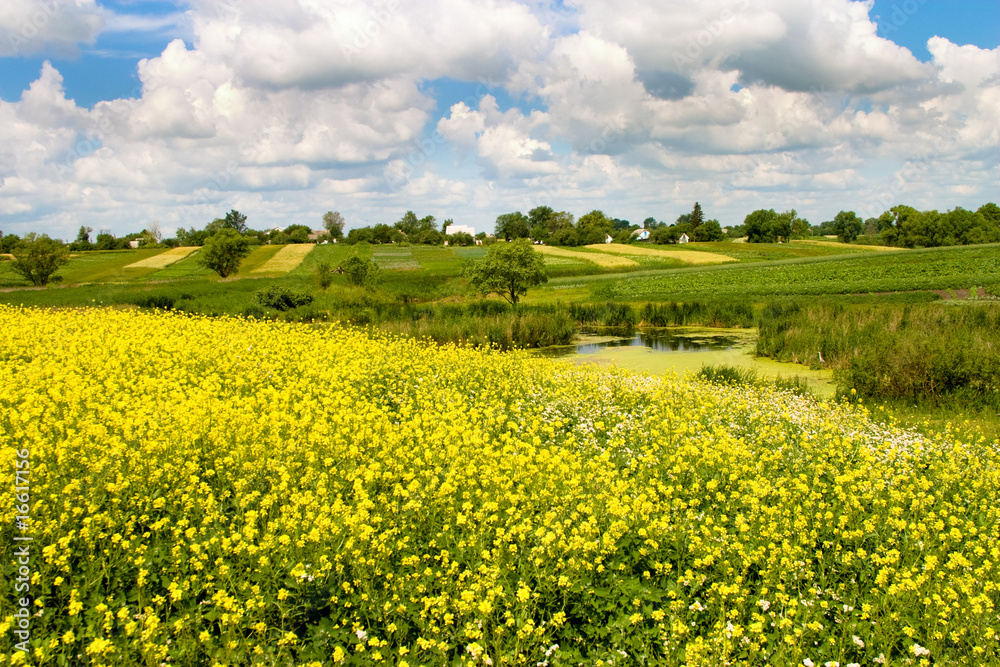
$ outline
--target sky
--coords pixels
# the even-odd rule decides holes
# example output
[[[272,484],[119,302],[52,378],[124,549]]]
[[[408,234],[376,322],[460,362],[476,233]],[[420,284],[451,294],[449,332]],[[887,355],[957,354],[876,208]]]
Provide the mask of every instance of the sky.
[[[181,227],[202,228],[231,209],[240,210],[256,230],[301,223],[319,229],[324,211],[340,210],[349,228],[396,221],[408,210],[491,232],[498,214],[545,205],[580,216],[594,209],[639,224],[649,216],[670,223],[699,201],[707,217],[734,226],[756,208],[793,209],[815,225],[851,209],[867,219],[901,203],[925,209],[975,208],[1000,198],[1000,0],[377,0],[194,0],[188,1],[5,0],[0,6],[0,229],[5,233],[41,232],[71,240],[81,225],[122,235],[156,224],[169,236]]]

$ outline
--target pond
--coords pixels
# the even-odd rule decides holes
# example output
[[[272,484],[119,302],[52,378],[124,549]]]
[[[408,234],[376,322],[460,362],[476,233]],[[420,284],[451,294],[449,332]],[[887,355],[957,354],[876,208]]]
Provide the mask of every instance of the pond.
[[[835,390],[831,370],[813,370],[803,365],[779,362],[753,356],[756,340],[756,329],[725,329],[694,327],[672,327],[668,328],[645,329],[631,334],[611,334],[597,330],[583,330],[573,345],[551,347],[535,351],[540,356],[565,359],[577,363],[591,363],[604,364],[660,375],[670,371],[683,375],[688,372],[697,372],[705,365],[728,365],[752,369],[762,378],[800,378],[806,381],[814,394],[820,397],[831,397]]]

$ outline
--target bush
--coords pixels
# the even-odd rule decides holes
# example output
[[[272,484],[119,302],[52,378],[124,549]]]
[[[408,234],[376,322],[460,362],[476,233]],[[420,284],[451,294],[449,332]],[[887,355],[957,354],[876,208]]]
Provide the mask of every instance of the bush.
[[[294,308],[312,303],[314,297],[310,294],[305,292],[296,292],[279,285],[273,285],[263,290],[258,291],[255,296],[257,301],[261,306],[275,309],[281,311],[287,311]]]
[[[146,308],[169,310],[173,309],[176,302],[176,297],[168,295],[149,295],[136,298],[132,303],[138,307]]]
[[[371,287],[377,284],[381,278],[381,272],[377,264],[371,259],[363,259],[355,255],[348,259],[343,266],[344,272],[349,283],[353,285]]]
[[[334,279],[334,274],[330,263],[326,261],[319,261],[314,267],[314,271],[319,287],[324,290],[330,287]]]

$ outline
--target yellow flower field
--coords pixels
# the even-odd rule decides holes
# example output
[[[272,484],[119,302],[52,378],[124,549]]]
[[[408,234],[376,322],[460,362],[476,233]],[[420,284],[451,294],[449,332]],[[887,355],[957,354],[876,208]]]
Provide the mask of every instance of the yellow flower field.
[[[289,244],[284,246],[272,257],[266,262],[259,267],[253,270],[252,273],[286,273],[298,267],[315,246],[310,243],[306,244]]]
[[[653,256],[671,259],[677,259],[691,265],[698,265],[717,264],[738,261],[733,258],[722,254],[687,250],[672,250],[611,243],[609,244],[592,244],[585,247],[600,251],[619,255],[648,256]]]
[[[749,391],[488,351],[436,346],[331,327],[106,309],[47,311],[1,306],[0,316],[0,456],[13,488],[15,465],[29,470],[26,502],[9,492],[1,540],[32,537],[27,575],[10,555],[3,560],[6,593],[0,597],[0,664],[91,665],[804,665],[987,665],[999,662],[1000,444],[955,442],[947,433],[934,439],[870,422],[861,408],[824,404],[772,390]],[[28,630],[18,617],[18,595],[30,595]],[[19,575],[31,591],[13,593]],[[31,634],[21,653],[17,631]]]
[[[124,267],[126,269],[150,268],[161,269],[171,265],[183,259],[200,248],[196,246],[180,246],[136,262],[134,262]]]
[[[638,263],[628,258],[610,255],[602,255],[595,253],[587,253],[570,250],[563,248],[545,245],[532,246],[544,255],[568,258],[593,263],[605,268],[617,268],[638,266]]]

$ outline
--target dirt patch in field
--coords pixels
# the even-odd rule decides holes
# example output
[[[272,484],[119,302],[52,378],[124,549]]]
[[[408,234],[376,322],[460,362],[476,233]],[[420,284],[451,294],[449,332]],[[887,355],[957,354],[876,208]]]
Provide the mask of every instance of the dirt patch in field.
[[[954,299],[958,300],[967,299],[973,296],[980,298],[984,298],[989,296],[984,287],[978,287],[976,295],[972,295],[970,289],[937,290],[932,290],[932,292],[939,295],[944,300],[950,300]]]

